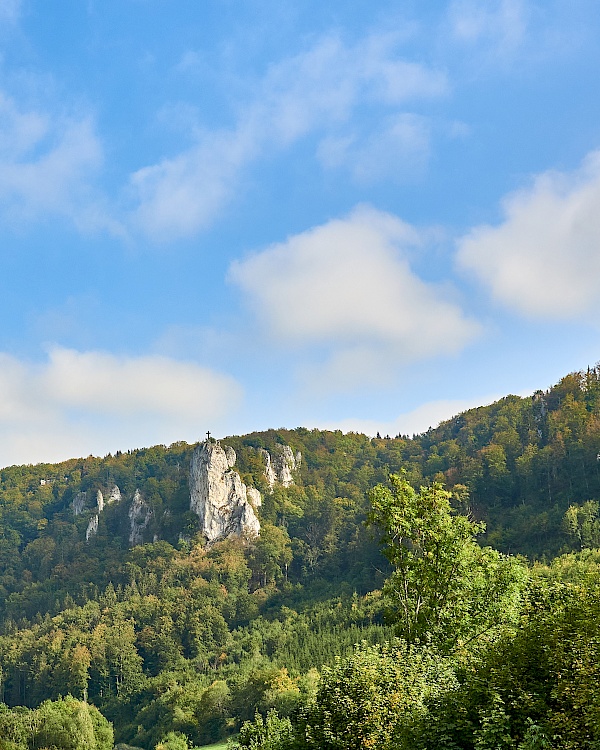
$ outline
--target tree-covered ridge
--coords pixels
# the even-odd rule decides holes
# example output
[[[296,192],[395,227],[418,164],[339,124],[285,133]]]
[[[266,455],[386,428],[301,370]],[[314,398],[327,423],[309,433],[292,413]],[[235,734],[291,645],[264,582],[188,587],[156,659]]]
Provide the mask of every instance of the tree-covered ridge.
[[[533,556],[556,554],[566,542],[560,531],[563,516],[569,506],[600,496],[600,368],[596,367],[585,372],[572,373],[546,392],[539,391],[529,398],[510,396],[489,406],[468,411],[416,439],[424,451],[421,462],[422,477],[434,477],[438,471],[450,487],[458,482],[469,487],[473,510],[488,523],[489,539],[493,546]]]
[[[34,707],[67,695],[94,702],[115,725],[118,740],[151,749],[172,731],[198,744],[224,737],[260,712],[263,735],[268,724],[284,737],[304,726],[329,733],[314,705],[315,690],[324,699],[328,676],[364,663],[404,685],[389,661],[406,646],[385,646],[396,631],[410,643],[410,656],[447,682],[423,683],[422,706],[452,698],[443,685],[454,684],[458,695],[476,695],[460,741],[448,748],[495,748],[496,717],[508,716],[506,748],[515,747],[553,722],[542,711],[525,713],[513,724],[508,687],[485,701],[470,685],[467,675],[483,670],[497,648],[534,617],[559,617],[561,597],[593,598],[595,561],[588,552],[552,568],[536,567],[534,579],[558,594],[538,595],[536,585],[523,599],[523,564],[501,553],[516,552],[533,558],[600,545],[599,369],[567,376],[556,387],[528,398],[509,396],[489,406],[468,411],[419,436],[371,437],[305,429],[268,431],[224,439],[237,453],[236,465],[244,482],[262,492],[260,538],[229,540],[207,547],[198,532],[197,516],[189,511],[188,467],[193,446],[182,443],[48,465],[8,467],[0,473],[0,696],[11,706]],[[274,454],[285,444],[303,455],[292,486],[268,488],[261,447]],[[429,592],[434,591],[440,606],[418,605],[417,641],[452,634],[426,653],[407,630],[400,631],[398,612]],[[152,512],[142,545],[130,547],[129,508],[138,490]],[[393,518],[406,546],[381,555],[376,532]],[[446,546],[455,555],[449,566],[428,565],[429,555]],[[416,596],[393,596],[399,581],[420,580]],[[467,663],[446,661],[458,643],[470,643]],[[108,502],[98,514],[97,495],[109,498],[117,485],[121,499]],[[85,540],[92,516],[98,515],[98,531]],[[391,473],[403,476],[390,496],[388,482]],[[543,679],[554,685],[561,676],[549,671]],[[389,726],[390,743],[399,742],[397,731]],[[473,651],[480,630],[486,645]],[[592,610],[581,611],[582,628]],[[353,656],[354,643],[367,644]],[[567,648],[560,658],[575,658]],[[438,524],[429,517],[437,507]]]
[[[365,493],[389,474],[406,467],[412,485],[442,480],[449,489],[465,485],[469,491],[472,512],[487,523],[489,540],[496,547],[533,556],[556,553],[569,541],[561,526],[567,507],[600,498],[600,369],[565,376],[555,387],[526,398],[509,396],[489,406],[469,410],[421,435],[370,439],[364,435],[302,429],[269,431],[225,439],[238,453],[237,467],[246,483],[258,487],[266,501],[261,513],[262,519],[286,528],[294,542],[294,568],[314,573],[331,565],[346,566],[355,555],[333,562],[346,549],[365,515]],[[93,559],[110,548],[109,561],[127,548],[127,506],[137,488],[153,510],[145,540],[162,539],[176,545],[180,537],[193,537],[198,523],[189,509],[188,470],[192,446],[182,443],[96,458],[76,459],[53,465],[15,466],[0,470],[0,593],[11,593],[17,579],[43,580],[60,564],[68,568],[75,558],[83,566],[85,532],[97,489],[107,495],[116,483],[126,501],[100,515]],[[259,447],[272,451],[286,443],[304,456],[293,487],[269,494]],[[81,492],[88,494],[88,511],[75,518],[70,503]]]

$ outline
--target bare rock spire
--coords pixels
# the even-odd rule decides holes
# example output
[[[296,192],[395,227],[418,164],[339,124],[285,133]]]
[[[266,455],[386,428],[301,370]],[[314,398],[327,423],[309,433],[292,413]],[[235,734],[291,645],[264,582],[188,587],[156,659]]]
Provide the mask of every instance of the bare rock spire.
[[[220,443],[208,440],[196,448],[192,456],[190,468],[190,508],[199,516],[201,529],[209,543],[230,537],[245,534],[257,537],[260,531],[260,524],[252,506],[258,507],[260,500],[260,494],[255,490],[248,495],[248,489],[236,471],[232,468],[235,462],[235,453],[231,447],[222,448]]]

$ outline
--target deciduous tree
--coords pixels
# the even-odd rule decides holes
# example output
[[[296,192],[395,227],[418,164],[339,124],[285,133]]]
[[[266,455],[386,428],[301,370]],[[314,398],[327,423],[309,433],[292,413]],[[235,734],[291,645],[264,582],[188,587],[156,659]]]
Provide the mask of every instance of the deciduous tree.
[[[372,505],[367,521],[380,530],[384,553],[395,569],[383,587],[389,601],[391,618],[397,623],[398,634],[411,643],[430,636],[440,647],[451,648],[460,640],[470,640],[518,613],[521,592],[527,577],[526,568],[515,559],[478,545],[476,539],[486,526],[464,515],[453,513],[450,503],[451,494],[438,482],[416,491],[402,474],[390,475],[388,485],[378,485],[368,494]]]

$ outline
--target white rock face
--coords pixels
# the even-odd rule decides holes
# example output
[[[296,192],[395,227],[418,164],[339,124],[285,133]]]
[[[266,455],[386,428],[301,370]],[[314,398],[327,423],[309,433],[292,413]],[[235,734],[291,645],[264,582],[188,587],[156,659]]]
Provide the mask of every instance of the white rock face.
[[[98,530],[99,520],[99,516],[96,514],[90,518],[86,532],[86,543],[93,535],[97,534]]]
[[[117,503],[121,502],[122,498],[121,493],[119,487],[115,484],[111,490],[108,498],[106,502],[108,504]]]
[[[85,509],[87,502],[87,492],[78,492],[75,496],[72,501],[72,507],[74,515],[77,516],[81,514]]]
[[[150,521],[153,512],[146,502],[142,497],[138,489],[136,489],[132,503],[128,514],[130,521],[130,529],[129,542],[133,546],[143,543],[143,533]]]
[[[99,513],[103,511],[105,504],[102,492],[99,490],[97,490],[96,499],[98,511]]]
[[[231,446],[225,446],[225,453],[227,460],[229,468],[231,468],[235,465],[236,461],[236,454],[234,450]]]
[[[265,463],[265,476],[271,491],[275,484],[280,483],[283,487],[288,487],[294,484],[294,480],[292,472],[298,470],[301,464],[302,456],[299,451],[294,455],[290,446],[285,445],[280,447],[272,456],[264,449],[259,449],[260,454],[262,455]]]
[[[218,442],[207,442],[198,446],[192,455],[189,480],[190,488],[190,507],[199,517],[202,531],[209,543],[232,536],[239,536],[244,533],[254,537],[259,535],[260,525],[248,496],[248,489],[237,472],[232,469],[231,459],[235,460],[234,450],[224,450]],[[256,495],[251,494],[256,504]]]
[[[285,445],[282,448],[280,453],[274,455],[272,459],[272,463],[278,480],[284,487],[288,487],[295,483],[291,472],[296,470],[296,460],[293,452],[290,446]]]
[[[263,458],[265,463],[265,469],[264,471],[265,477],[270,488],[272,490],[277,480],[277,478],[271,462],[271,456],[266,450],[261,448],[259,451]]]
[[[248,499],[253,507],[254,508],[261,507],[262,503],[261,493],[254,487],[247,487],[247,495]]]

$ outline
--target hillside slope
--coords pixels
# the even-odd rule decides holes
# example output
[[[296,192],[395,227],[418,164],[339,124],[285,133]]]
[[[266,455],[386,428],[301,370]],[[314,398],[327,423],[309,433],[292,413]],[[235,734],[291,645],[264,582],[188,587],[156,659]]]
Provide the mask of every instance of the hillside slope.
[[[285,715],[315,687],[311,669],[349,652],[356,641],[383,642],[392,632],[384,624],[379,589],[390,569],[364,524],[369,489],[403,467],[414,486],[442,480],[453,492],[456,510],[468,510],[488,524],[485,544],[534,558],[580,548],[583,539],[563,522],[568,507],[586,511],[588,543],[600,544],[597,500],[600,496],[600,368],[566,376],[555,387],[527,398],[509,396],[491,405],[469,410],[421,435],[377,438],[309,429],[271,430],[222,440],[236,452],[236,466],[245,485],[262,493],[259,539],[230,539],[207,547],[199,531],[199,517],[190,510],[189,465],[194,446],[183,443],[45,465],[7,467],[0,474],[0,697],[11,705],[36,706],[45,699],[70,694],[92,700],[115,725],[117,739],[151,749],[166,731],[179,730],[198,743],[222,737],[255,712],[273,706]],[[287,482],[271,482],[265,469],[265,450],[277,457],[286,445],[302,458]],[[140,521],[132,538],[133,519]]]

